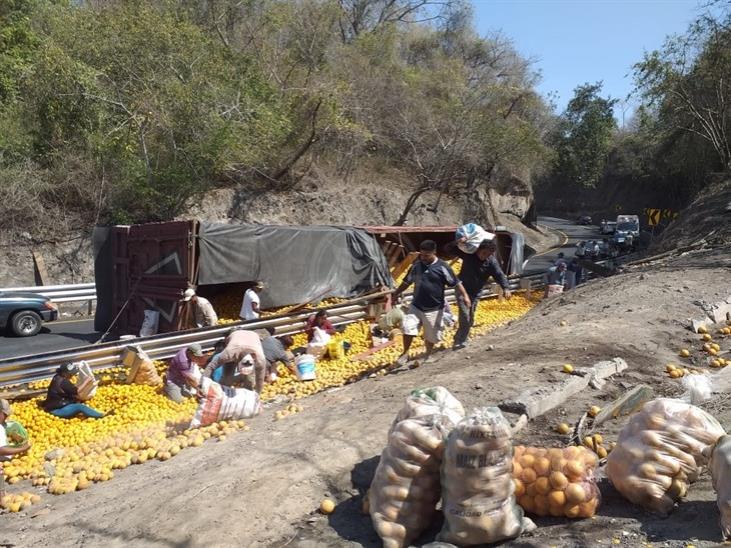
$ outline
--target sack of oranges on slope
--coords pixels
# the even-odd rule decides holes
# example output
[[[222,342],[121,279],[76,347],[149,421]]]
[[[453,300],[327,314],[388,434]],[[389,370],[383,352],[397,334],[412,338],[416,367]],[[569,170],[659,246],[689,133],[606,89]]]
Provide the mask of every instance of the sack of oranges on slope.
[[[600,502],[600,493],[594,477],[598,461],[596,455],[585,447],[573,446],[562,448],[549,448],[516,446],[514,450],[513,463],[513,475],[515,487],[515,494],[521,507],[527,512],[534,515],[575,518],[589,518],[595,514]]]
[[[447,435],[464,413],[461,405],[445,388],[437,387],[412,392],[389,432],[387,445],[383,452],[368,494],[371,519],[376,530],[383,542],[384,548],[402,548],[410,545],[432,522],[437,512],[436,506],[441,496],[440,481],[440,467]]]
[[[609,454],[606,470],[607,476],[620,493],[632,502],[654,512],[665,515],[672,510],[675,502],[686,494],[690,484],[696,481],[703,467],[707,464],[709,447],[713,445],[726,433],[716,419],[702,409],[677,399],[660,398],[646,403],[640,411],[632,417],[620,433],[616,448]]]
[[[449,436],[441,469],[441,483],[443,491],[443,509],[445,521],[438,540],[462,546],[481,545],[517,537],[524,531],[535,527],[532,521],[524,517],[522,509],[516,504],[512,474],[512,428],[497,407],[486,407],[475,411],[459,423]]]

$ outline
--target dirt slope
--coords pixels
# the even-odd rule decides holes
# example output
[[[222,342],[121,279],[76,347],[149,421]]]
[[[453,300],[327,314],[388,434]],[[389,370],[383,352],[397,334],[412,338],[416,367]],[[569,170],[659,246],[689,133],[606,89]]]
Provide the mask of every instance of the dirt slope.
[[[251,431],[197,450],[185,451],[167,463],[156,462],[121,470],[114,481],[63,497],[42,496],[52,511],[34,518],[20,514],[0,516],[0,542],[24,546],[248,546],[331,547],[380,545],[367,517],[359,514],[360,503],[385,442],[387,429],[410,388],[441,384],[449,388],[468,408],[493,404],[532,385],[549,385],[562,377],[559,368],[565,361],[581,366],[617,356],[625,358],[630,368],[600,391],[589,391],[557,410],[530,423],[521,433],[519,442],[563,444],[551,427],[561,420],[574,423],[589,405],[605,402],[640,381],[652,385],[659,394],[678,394],[679,384],[662,374],[666,362],[677,361],[676,350],[698,340],[683,325],[684,319],[701,314],[696,301],[712,302],[728,297],[731,247],[687,254],[651,268],[647,266],[607,280],[595,280],[551,302],[543,302],[527,316],[484,337],[459,353],[445,352],[428,365],[415,370],[364,381],[303,400],[305,411],[282,421],[272,422],[273,407],[251,422]],[[601,485],[604,502],[596,519],[574,522],[552,519],[538,519],[539,531],[507,545],[516,546],[591,546],[616,543],[637,547],[645,540],[683,547],[691,538],[696,546],[710,546],[720,539],[714,495],[705,474],[670,519],[660,520],[624,502],[605,480]],[[324,496],[332,496],[340,505],[328,519],[313,512]],[[731,424],[731,411],[722,400],[709,405],[723,424]],[[604,428],[605,439],[613,439],[622,423]],[[725,339],[721,347],[728,353],[730,340]]]

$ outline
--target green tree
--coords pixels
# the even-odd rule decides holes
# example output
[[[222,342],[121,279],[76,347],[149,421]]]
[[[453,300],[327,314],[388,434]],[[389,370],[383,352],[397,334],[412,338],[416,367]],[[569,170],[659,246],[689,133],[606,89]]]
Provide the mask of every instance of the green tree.
[[[648,105],[656,109],[659,127],[669,132],[677,130],[689,133],[707,142],[716,153],[720,168],[727,171],[731,170],[731,10],[727,9],[717,17],[706,15],[696,20],[685,34],[668,38],[661,50],[646,54],[643,60],[634,66],[637,89]]]
[[[617,126],[612,112],[617,100],[600,97],[602,83],[581,85],[575,89],[574,94],[559,122],[555,138],[556,158],[556,168],[555,175],[559,180],[586,187],[594,187],[600,179],[607,161],[608,154],[612,146],[612,138]]]

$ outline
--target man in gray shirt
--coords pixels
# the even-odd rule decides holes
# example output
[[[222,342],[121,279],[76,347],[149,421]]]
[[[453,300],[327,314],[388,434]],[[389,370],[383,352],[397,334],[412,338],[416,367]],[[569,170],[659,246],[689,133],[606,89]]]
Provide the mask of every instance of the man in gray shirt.
[[[270,331],[270,336],[262,339],[262,347],[267,363],[267,369],[268,381],[273,383],[277,378],[276,370],[278,361],[292,370],[294,366],[294,355],[288,349],[293,345],[293,341],[292,337],[288,335],[284,335],[280,337],[273,337]]]

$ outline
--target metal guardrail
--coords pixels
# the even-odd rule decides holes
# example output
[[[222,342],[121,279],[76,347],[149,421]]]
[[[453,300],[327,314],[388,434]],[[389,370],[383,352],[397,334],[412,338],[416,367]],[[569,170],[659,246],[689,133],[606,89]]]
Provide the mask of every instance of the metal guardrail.
[[[92,302],[96,300],[96,290],[95,283],[84,283],[82,284],[75,284],[48,286],[16,287],[6,288],[0,288],[0,292],[28,292],[46,296],[55,303],[88,302],[90,314],[92,309]]]
[[[95,370],[118,366],[125,348],[132,345],[138,346],[153,359],[164,359],[172,357],[181,349],[193,343],[199,343],[204,350],[212,350],[217,342],[223,339],[233,327],[243,327],[253,329],[274,328],[277,335],[292,334],[304,331],[307,319],[313,312],[310,310],[257,320],[207,328],[202,328],[168,334],[110,342],[35,355],[0,359],[0,388],[51,378],[60,364],[73,361],[85,361]],[[345,325],[367,318],[369,304],[386,293],[380,293],[344,304],[327,307],[328,316],[335,326]],[[533,283],[535,276],[510,279],[511,290],[525,289],[529,280]],[[480,295],[480,299],[493,298],[498,295],[489,289],[484,289]],[[456,300],[454,290],[449,288],[446,293],[447,301],[453,304]],[[404,295],[406,302],[410,300],[410,295]]]

